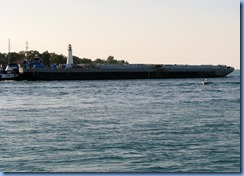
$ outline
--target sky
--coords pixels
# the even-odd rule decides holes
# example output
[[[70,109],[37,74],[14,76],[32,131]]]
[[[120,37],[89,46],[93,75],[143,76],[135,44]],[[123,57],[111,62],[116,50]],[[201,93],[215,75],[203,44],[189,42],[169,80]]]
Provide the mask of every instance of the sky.
[[[71,44],[73,49],[73,55],[83,58],[89,58],[93,60],[98,58],[105,59],[109,56],[113,56],[119,60],[125,60],[131,63],[160,64],[182,64],[199,65],[204,64],[219,65],[229,65],[239,69],[240,67],[240,1],[236,0],[0,0],[0,17],[1,21],[0,38],[0,52],[4,53],[8,52],[8,40],[10,37],[11,45],[11,52],[17,52],[25,50],[27,40],[29,44],[29,50],[36,50],[40,52],[48,51],[66,55],[68,54],[68,44]]]

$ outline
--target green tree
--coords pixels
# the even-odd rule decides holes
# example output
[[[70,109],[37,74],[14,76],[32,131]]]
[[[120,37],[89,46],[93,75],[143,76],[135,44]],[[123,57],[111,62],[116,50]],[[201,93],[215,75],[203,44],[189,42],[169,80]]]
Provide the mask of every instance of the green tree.
[[[75,65],[80,64],[80,60],[81,60],[79,57],[75,56],[73,56],[73,62]]]
[[[128,64],[128,62],[124,60],[118,60],[114,59],[114,57],[113,56],[109,56],[106,61],[108,64]]]
[[[98,58],[94,61],[93,62],[93,63],[98,64],[105,64],[107,62],[103,59]]]
[[[114,60],[114,56],[109,56],[106,61],[106,62],[110,64],[113,64],[117,61]]]
[[[117,60],[118,64],[129,64],[127,61],[123,60],[119,60],[118,62]]]
[[[0,65],[7,65],[8,64],[8,60],[7,55],[6,53],[0,53]]]
[[[80,64],[92,64],[93,63],[91,59],[86,58],[82,58],[80,61]]]
[[[53,64],[57,64],[57,65],[61,64],[65,64],[67,59],[64,55],[58,55],[54,53],[51,53],[50,56],[50,63]]]
[[[42,63],[47,66],[51,64],[65,64],[67,60],[67,57],[61,54],[62,55],[59,55],[55,53],[50,53],[47,51],[46,51],[41,54],[38,51],[32,50],[27,53],[24,51],[20,51],[19,53],[13,52],[10,53],[11,62],[22,61],[25,59],[32,60],[34,59],[36,54],[42,59]],[[73,56],[74,64],[129,64],[127,61],[123,60],[116,60],[115,61],[114,56],[109,56],[106,60],[98,58],[94,61],[93,61],[90,59],[86,58],[82,58],[82,59],[76,56]],[[8,54],[6,53],[0,53],[0,64],[5,65],[7,65],[8,61]]]
[[[43,52],[41,56],[43,65],[49,66],[51,62],[51,58],[50,60],[51,57],[49,52],[48,51],[44,51],[46,52]]]

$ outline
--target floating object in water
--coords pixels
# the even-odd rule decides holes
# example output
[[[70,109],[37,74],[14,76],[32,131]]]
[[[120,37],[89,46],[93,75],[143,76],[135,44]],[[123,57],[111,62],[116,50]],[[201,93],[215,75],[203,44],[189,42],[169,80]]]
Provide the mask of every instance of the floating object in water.
[[[212,84],[212,82],[209,82],[208,79],[204,79],[202,82],[203,86],[204,85]]]

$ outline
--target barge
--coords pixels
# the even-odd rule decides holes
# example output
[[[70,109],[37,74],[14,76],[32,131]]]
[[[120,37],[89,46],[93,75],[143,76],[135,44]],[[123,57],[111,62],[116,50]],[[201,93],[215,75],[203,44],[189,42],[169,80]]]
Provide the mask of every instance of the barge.
[[[200,66],[178,65],[155,65],[133,64],[126,65],[84,65],[81,69],[80,67],[76,68],[75,67],[69,68],[28,68],[20,67],[19,70],[20,79],[25,80],[93,80],[116,79],[151,79],[174,78],[208,78],[223,77],[229,74],[234,71],[233,67],[218,65],[220,66],[204,65]]]
[[[41,64],[41,60],[37,57],[32,61],[24,61],[24,63],[19,65],[19,79],[22,80],[87,80],[95,80],[128,79],[153,79],[176,78],[207,78],[224,77],[234,71],[233,67],[222,65],[172,65],[156,64],[158,65],[150,64],[94,64],[74,65],[73,62],[72,49],[70,44],[68,50],[68,54],[67,63],[60,68],[55,66],[47,67]]]

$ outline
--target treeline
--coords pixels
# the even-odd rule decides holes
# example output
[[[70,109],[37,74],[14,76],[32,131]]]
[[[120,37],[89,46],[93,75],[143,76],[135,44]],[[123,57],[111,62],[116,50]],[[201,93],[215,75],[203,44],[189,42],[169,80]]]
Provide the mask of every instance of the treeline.
[[[28,58],[30,60],[34,59],[34,58],[37,54],[40,59],[41,57],[42,64],[48,66],[52,64],[56,64],[58,65],[62,64],[66,64],[67,58],[67,57],[61,54],[51,53],[50,53],[47,51],[40,53],[37,51],[30,51],[27,53],[24,51],[20,51],[19,53],[13,52],[10,53],[10,62],[13,63],[21,62]],[[73,56],[74,65],[75,64],[120,64],[128,64],[128,62],[124,60],[116,60],[113,56],[109,56],[107,59],[103,59],[97,58],[96,60],[92,61],[91,59],[85,58],[80,58],[76,56]],[[8,63],[8,57],[9,57],[7,53],[0,53],[0,65],[7,65]]]

